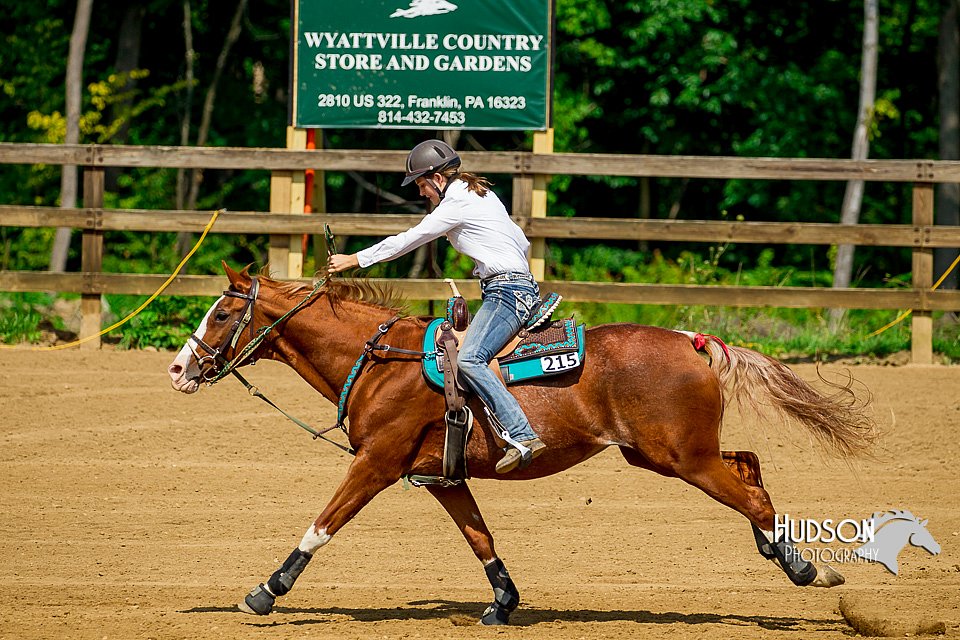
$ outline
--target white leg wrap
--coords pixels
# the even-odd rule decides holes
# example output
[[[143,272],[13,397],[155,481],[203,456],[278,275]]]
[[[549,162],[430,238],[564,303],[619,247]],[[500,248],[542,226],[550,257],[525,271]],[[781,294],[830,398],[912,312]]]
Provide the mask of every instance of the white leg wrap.
[[[319,548],[328,542],[333,537],[327,534],[325,529],[316,530],[314,525],[311,525],[305,534],[298,547],[301,552],[312,554]]]

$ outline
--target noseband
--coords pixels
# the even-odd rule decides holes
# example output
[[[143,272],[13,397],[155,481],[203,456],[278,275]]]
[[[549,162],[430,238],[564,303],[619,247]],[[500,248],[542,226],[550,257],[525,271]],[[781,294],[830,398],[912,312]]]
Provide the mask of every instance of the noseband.
[[[253,306],[259,293],[259,282],[256,276],[252,278],[250,291],[246,294],[230,290],[223,291],[223,296],[244,299],[246,303],[242,316],[235,322],[221,344],[215,348],[209,345],[194,333],[189,336],[207,355],[201,356],[196,350],[191,347],[193,354],[196,359],[202,375],[205,381],[211,384],[223,377],[223,368],[231,366],[225,355],[230,348],[234,350],[244,328],[249,326],[250,340],[254,340],[254,328],[251,323],[253,311]],[[211,365],[209,369],[203,370],[207,363]]]

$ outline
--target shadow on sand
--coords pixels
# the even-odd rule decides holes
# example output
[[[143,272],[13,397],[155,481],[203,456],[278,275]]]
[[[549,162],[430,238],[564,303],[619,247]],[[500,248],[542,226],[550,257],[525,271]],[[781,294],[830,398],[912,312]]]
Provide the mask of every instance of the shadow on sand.
[[[697,625],[720,624],[744,627],[753,626],[768,630],[805,632],[816,631],[842,631],[848,628],[841,619],[821,619],[705,613],[654,612],[643,610],[561,610],[523,606],[511,616],[511,626],[529,626],[546,622],[603,622],[622,621],[643,624],[680,624]],[[371,608],[328,608],[276,607],[271,617],[249,617],[250,626],[270,627],[307,625],[342,622],[344,617],[351,621],[362,622],[375,622],[399,620],[434,620],[454,618],[476,621],[488,603],[441,600],[419,600],[395,607]],[[209,606],[178,611],[183,614],[210,613],[233,613],[246,616],[235,607]],[[320,616],[315,618],[286,619],[276,615],[293,614],[299,616]]]

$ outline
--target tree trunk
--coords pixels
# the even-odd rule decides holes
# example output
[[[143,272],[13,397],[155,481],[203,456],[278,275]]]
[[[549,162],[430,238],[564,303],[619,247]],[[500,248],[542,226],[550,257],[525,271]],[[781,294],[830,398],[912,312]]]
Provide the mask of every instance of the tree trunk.
[[[128,75],[125,85],[121,90],[124,94],[131,92],[136,85],[136,80],[130,78],[129,74],[138,68],[142,24],[146,9],[143,5],[131,4],[126,9],[118,34],[117,52],[115,62],[115,69],[118,74],[124,74]],[[129,116],[133,101],[133,95],[128,95],[121,101],[115,104],[112,109],[112,115],[113,119],[122,118],[123,122],[115,137],[115,142],[122,144],[127,141],[131,124]]]
[[[241,34],[241,21],[248,0],[239,0],[229,29],[218,57],[213,77],[207,89],[195,146],[204,146],[209,134],[218,85],[228,60],[230,50]],[[199,187],[202,180],[202,171],[194,170],[187,202],[187,209],[195,209],[198,196]]]
[[[126,9],[118,31],[115,70],[117,74],[127,75],[126,82],[120,90],[125,96],[122,100],[112,106],[110,113],[111,121],[121,120],[122,122],[113,139],[107,142],[114,144],[125,144],[128,139],[131,125],[130,114],[133,102],[132,92],[137,83],[129,74],[138,68],[142,22],[146,11],[144,6],[132,2]],[[117,181],[122,169],[118,167],[106,167],[105,172],[105,191],[116,191]]]
[[[190,0],[183,0],[183,21],[185,56],[185,80],[186,86],[184,103],[181,121],[179,144],[183,146],[189,145],[190,136],[194,87],[194,62],[196,53],[193,47],[192,24],[192,12]],[[179,210],[186,209],[186,169],[180,168],[177,172],[175,207]]]
[[[958,27],[958,8],[956,2],[950,2],[941,22],[939,36],[938,59],[939,127],[939,160],[960,160],[960,71],[960,31]],[[935,224],[955,226],[960,225],[960,186],[956,183],[943,183],[936,186],[935,201]],[[939,278],[949,267],[958,254],[958,248],[941,248],[934,251],[934,277]],[[956,268],[941,284],[940,288],[957,289],[958,279]]]
[[[83,82],[82,78],[83,64],[92,11],[93,0],[78,0],[73,29],[70,41],[65,84],[66,90],[66,127],[65,144],[79,144],[79,123]],[[65,271],[69,248],[71,233],[71,228],[59,228],[56,232],[49,265],[49,271]],[[78,174],[76,165],[64,165],[62,169],[61,184],[61,208],[72,208],[76,206],[78,189]]]
[[[204,146],[209,134],[218,85],[224,69],[228,61],[230,50],[239,38],[242,30],[242,19],[248,0],[239,0],[215,67],[213,77],[207,89],[195,146]],[[195,209],[199,194],[199,188],[203,178],[202,171],[197,169],[192,171],[184,209]],[[189,236],[180,232],[177,243],[180,255],[186,255],[190,247]]]
[[[878,50],[878,0],[864,0],[864,19],[859,108],[852,148],[852,160],[866,160],[869,154],[869,127],[873,113],[875,100]],[[863,180],[853,180],[848,182],[842,206],[840,223],[845,224],[856,224],[859,220],[864,187]],[[834,272],[833,288],[846,288],[850,286],[853,269],[854,245],[839,245]],[[844,309],[831,309],[831,331],[839,329],[844,313]]]

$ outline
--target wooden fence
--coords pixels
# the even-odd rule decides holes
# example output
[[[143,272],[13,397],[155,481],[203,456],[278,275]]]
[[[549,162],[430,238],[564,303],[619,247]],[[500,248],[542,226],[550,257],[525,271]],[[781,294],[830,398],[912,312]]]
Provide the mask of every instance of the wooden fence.
[[[551,282],[549,287],[574,302],[766,307],[912,309],[912,360],[920,364],[932,362],[932,311],[960,310],[960,291],[933,291],[933,249],[960,246],[960,227],[933,226],[933,184],[960,181],[960,163],[918,160],[858,161],[843,160],[576,154],[515,152],[463,152],[465,164],[478,173],[513,175],[512,216],[535,243],[550,238],[715,242],[909,247],[913,256],[911,289],[708,286],[577,282]],[[83,167],[83,207],[71,208],[0,205],[0,227],[71,227],[83,230],[81,272],[71,273],[0,271],[0,292],[53,291],[81,293],[81,336],[95,334],[101,327],[100,294],[153,294],[167,275],[102,273],[103,232],[114,230],[157,232],[201,231],[209,219],[209,212],[104,209],[104,167],[270,170],[272,177],[271,212],[227,212],[220,217],[212,232],[236,234],[271,234],[271,265],[283,264],[302,234],[321,234],[325,222],[339,235],[386,236],[413,226],[420,216],[322,213],[305,216],[298,212],[297,186],[302,201],[302,178],[304,170],[347,171],[393,170],[404,165],[405,152],[353,150],[313,150],[22,144],[0,143],[0,164],[73,164]],[[615,219],[597,217],[543,218],[542,178],[555,174],[701,178],[846,181],[853,179],[913,184],[912,224],[882,225]],[[221,276],[179,276],[164,294],[218,296],[225,283]],[[391,282],[410,299],[445,299],[449,289],[439,280],[409,279]],[[475,281],[458,282],[466,297],[480,296]],[[281,270],[280,277],[301,277]]]

